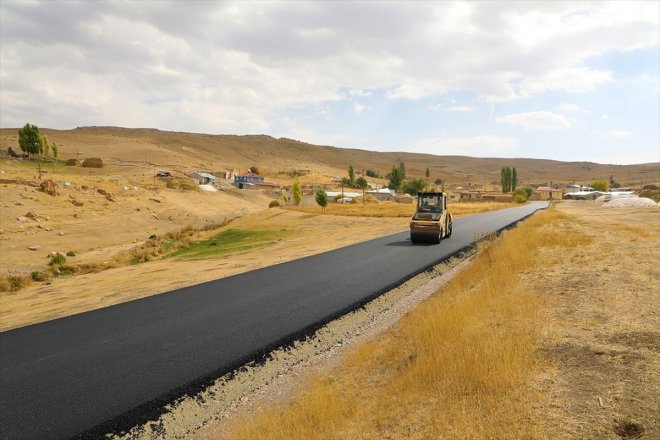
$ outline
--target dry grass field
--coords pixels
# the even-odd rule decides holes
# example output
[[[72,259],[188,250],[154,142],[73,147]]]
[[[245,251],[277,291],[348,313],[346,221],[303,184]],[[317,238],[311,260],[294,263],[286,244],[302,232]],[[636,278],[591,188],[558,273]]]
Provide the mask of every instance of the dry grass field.
[[[320,215],[327,215],[360,217],[399,217],[410,218],[415,210],[414,204],[401,204],[393,202],[383,202],[378,204],[331,204],[324,210],[319,206],[287,206],[286,209],[315,214]],[[473,203],[454,203],[449,205],[449,209],[454,216],[468,215],[518,206],[514,203],[486,202],[475,202]]]
[[[659,275],[657,265],[659,255],[658,210],[626,210],[603,213],[599,204],[564,204],[531,218],[496,242],[482,246],[478,260],[447,287],[400,321],[397,327],[351,353],[338,370],[317,379],[291,403],[273,408],[235,428],[229,438],[242,439],[376,439],[492,439],[659,438],[658,413],[660,365]]]

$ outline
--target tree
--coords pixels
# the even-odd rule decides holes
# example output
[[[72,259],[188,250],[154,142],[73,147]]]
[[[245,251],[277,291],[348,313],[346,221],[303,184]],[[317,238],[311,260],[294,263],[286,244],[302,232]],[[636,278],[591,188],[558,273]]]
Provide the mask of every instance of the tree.
[[[403,192],[415,196],[420,192],[423,192],[428,186],[428,181],[422,178],[416,178],[418,179],[413,179],[409,181],[405,181],[402,188]]]
[[[595,190],[597,191],[606,192],[609,190],[609,186],[607,181],[605,180],[600,180],[592,182],[590,186]]]
[[[296,177],[292,185],[292,194],[296,207],[298,208],[302,200],[302,191],[301,186],[299,181]]]
[[[517,176],[517,172],[515,167],[512,168],[511,177],[511,191],[516,191],[517,182],[518,182]]]
[[[47,156],[49,152],[50,145],[48,141],[48,139],[46,135],[43,135],[41,138],[41,146],[40,151],[41,149],[41,154]]]
[[[285,192],[283,192],[281,196],[281,198],[285,206],[288,204],[289,199],[289,195]]]
[[[355,182],[355,173],[352,164],[349,165],[348,174],[349,184],[350,186],[354,186]]]
[[[25,153],[32,154],[39,154],[41,147],[41,137],[39,132],[39,128],[35,125],[27,123],[24,127],[18,130],[19,140],[19,146],[21,150]]]
[[[365,191],[368,186],[368,183],[364,177],[361,176],[356,179],[355,184],[358,188],[362,189],[362,194],[363,204],[367,203],[366,202],[365,195]]]
[[[405,166],[402,161],[399,166],[393,166],[392,171],[385,176],[389,179],[388,188],[394,190],[399,190],[405,178]]]
[[[58,156],[59,146],[55,143],[53,142],[51,145],[51,147],[53,155],[54,158],[58,158]]]
[[[248,171],[254,174],[259,174],[259,171],[257,167],[256,166],[252,166],[248,168]]]
[[[328,204],[328,196],[325,190],[324,189],[320,187],[317,191],[315,197],[315,199],[318,205],[322,207],[322,211],[324,212]]]
[[[430,178],[430,171],[428,167],[427,166],[425,173],[425,175],[427,179]]]
[[[365,175],[366,173],[366,176],[374,178],[379,178],[379,175],[377,171],[371,169],[367,169]]]
[[[439,186],[443,186],[443,180],[440,178],[436,178],[438,179],[435,179],[434,183]]]
[[[503,193],[507,193],[511,191],[512,175],[512,171],[510,167],[503,167],[501,170],[501,179],[502,191]]]

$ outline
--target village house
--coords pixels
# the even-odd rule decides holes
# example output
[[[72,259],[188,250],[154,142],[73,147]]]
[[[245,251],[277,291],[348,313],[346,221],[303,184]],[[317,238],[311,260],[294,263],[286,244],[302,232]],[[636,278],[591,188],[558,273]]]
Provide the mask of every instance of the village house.
[[[533,198],[537,200],[562,200],[564,191],[561,189],[556,189],[549,186],[540,186],[535,189],[533,194]]]
[[[216,176],[212,174],[204,172],[199,172],[199,171],[190,176],[191,177],[196,180],[197,180],[199,185],[214,184],[216,179]]]

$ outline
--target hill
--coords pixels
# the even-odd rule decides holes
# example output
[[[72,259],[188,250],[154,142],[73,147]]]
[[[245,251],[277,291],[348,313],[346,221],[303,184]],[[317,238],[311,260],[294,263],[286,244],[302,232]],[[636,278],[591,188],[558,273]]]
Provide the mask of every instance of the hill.
[[[125,171],[149,174],[156,168],[165,168],[181,172],[200,170],[216,172],[227,170],[245,171],[249,166],[256,166],[270,180],[283,183],[289,182],[291,173],[295,170],[303,174],[303,181],[330,182],[334,178],[346,175],[347,166],[352,163],[356,170],[373,170],[383,176],[399,161],[404,161],[409,177],[422,177],[428,166],[432,180],[439,178],[454,184],[498,184],[502,166],[515,166],[522,184],[550,182],[578,182],[587,183],[597,179],[609,179],[610,174],[622,184],[635,186],[660,180],[660,163],[629,165],[599,164],[591,162],[567,162],[539,159],[513,158],[478,158],[463,156],[438,156],[426,154],[399,152],[381,152],[314,145],[285,138],[278,139],[265,135],[216,135],[162,131],[155,129],[131,129],[115,127],[83,127],[70,130],[41,129],[51,141],[60,145],[60,158],[100,157],[108,163]],[[0,146],[4,150],[11,146],[15,149],[18,143],[17,129],[0,129]]]

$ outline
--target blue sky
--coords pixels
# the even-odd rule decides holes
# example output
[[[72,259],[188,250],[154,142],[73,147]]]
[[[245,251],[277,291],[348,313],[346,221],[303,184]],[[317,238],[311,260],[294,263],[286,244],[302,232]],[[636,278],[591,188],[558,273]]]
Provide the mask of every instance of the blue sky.
[[[3,1],[0,5],[0,127],[19,127],[30,121],[41,127],[65,129],[89,125],[110,125],[220,134],[266,134],[320,144],[384,151],[410,151],[444,155],[467,155],[485,157],[527,157],[623,164],[660,161],[660,78],[659,74],[660,2],[236,2],[121,2]]]

